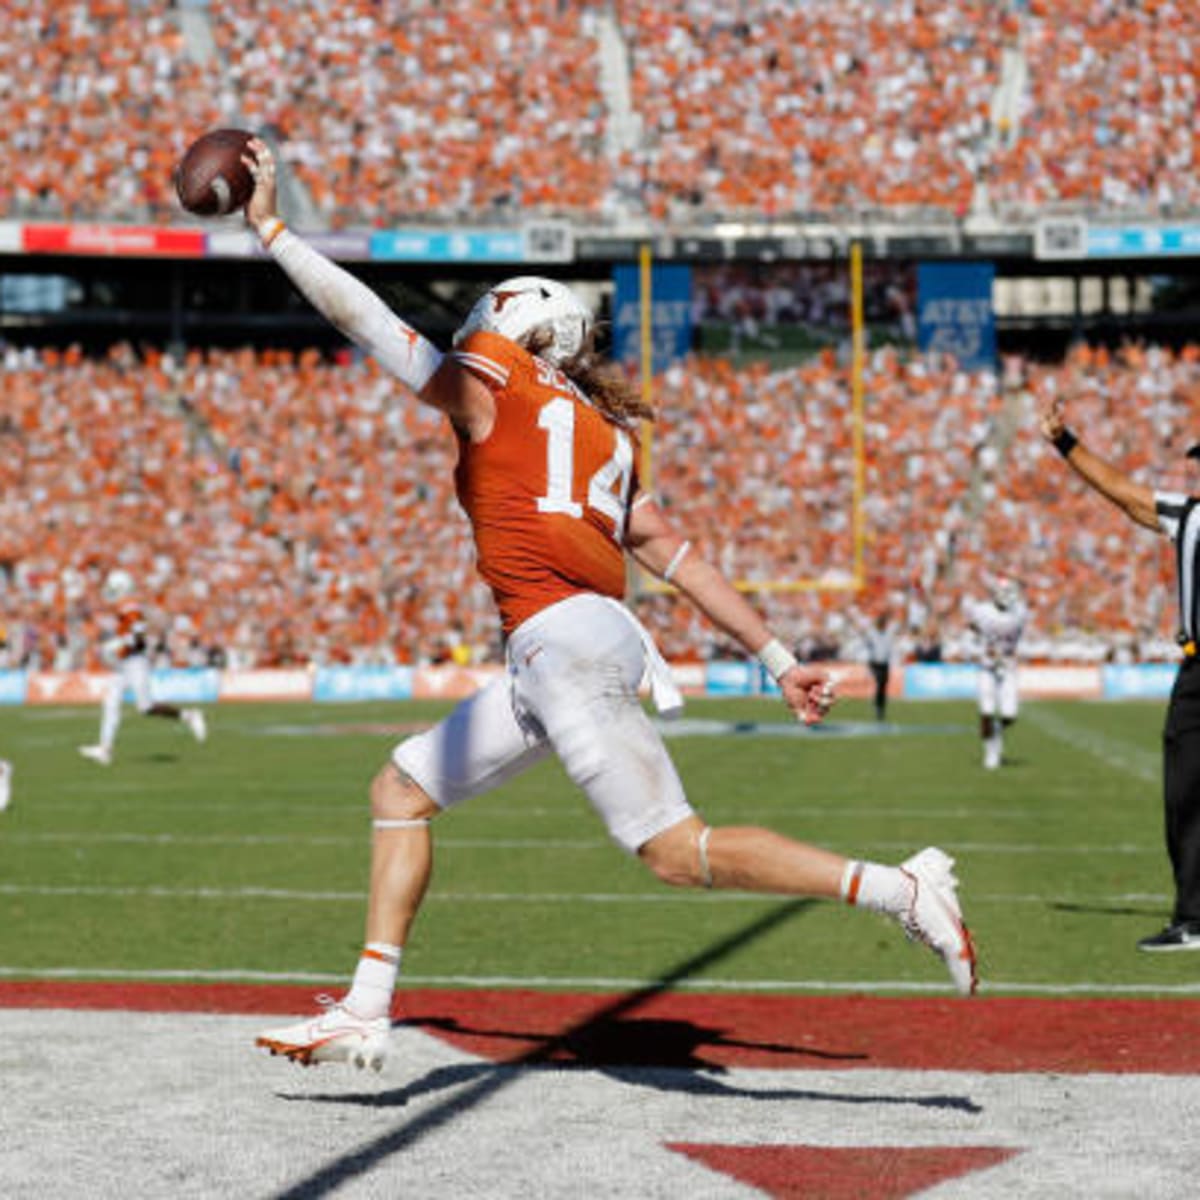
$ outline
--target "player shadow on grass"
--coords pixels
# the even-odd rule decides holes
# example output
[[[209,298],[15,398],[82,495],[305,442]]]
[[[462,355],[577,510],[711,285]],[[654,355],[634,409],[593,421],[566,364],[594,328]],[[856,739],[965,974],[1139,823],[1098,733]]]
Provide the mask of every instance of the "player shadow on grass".
[[[402,1024],[442,1033],[513,1041],[538,1046],[533,1054],[505,1062],[438,1067],[406,1087],[381,1092],[314,1095],[280,1095],[285,1099],[354,1104],[377,1108],[402,1107],[415,1098],[463,1084],[494,1070],[535,1070],[539,1072],[595,1072],[624,1085],[697,1096],[762,1100],[810,1101],[862,1105],[904,1105],[979,1114],[983,1109],[967,1097],[944,1095],[912,1096],[841,1093],[791,1088],[745,1088],[716,1078],[729,1072],[725,1065],[707,1060],[698,1053],[705,1047],[730,1048],[808,1059],[815,1058],[837,1064],[867,1060],[868,1054],[835,1052],[783,1044],[755,1042],[726,1037],[724,1031],[677,1019],[600,1019],[555,1035],[468,1027],[454,1018],[431,1017],[407,1020]]]

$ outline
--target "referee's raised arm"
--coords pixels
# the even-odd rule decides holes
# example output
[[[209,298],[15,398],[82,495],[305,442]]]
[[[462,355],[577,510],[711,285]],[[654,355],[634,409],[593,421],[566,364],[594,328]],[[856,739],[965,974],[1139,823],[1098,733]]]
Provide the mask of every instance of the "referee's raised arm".
[[[1050,399],[1039,412],[1041,435],[1057,449],[1079,477],[1129,515],[1135,522],[1170,536],[1175,548],[1179,618],[1177,637],[1183,656],[1169,699],[1163,735],[1163,804],[1167,848],[1175,885],[1175,900],[1170,920],[1161,931],[1139,939],[1138,949],[1148,952],[1200,951],[1200,649],[1200,496],[1179,492],[1157,491],[1136,483],[1114,466],[1087,449],[1065,423],[1058,399]],[[1200,443],[1187,451],[1188,459],[1200,459]]]
[[[1042,436],[1053,445],[1076,473],[1090,486],[1120,508],[1134,521],[1148,528],[1161,532],[1162,528],[1156,510],[1155,494],[1151,488],[1137,483],[1084,446],[1078,436],[1066,425],[1059,398],[1053,397],[1044,404],[1039,414],[1039,426]]]

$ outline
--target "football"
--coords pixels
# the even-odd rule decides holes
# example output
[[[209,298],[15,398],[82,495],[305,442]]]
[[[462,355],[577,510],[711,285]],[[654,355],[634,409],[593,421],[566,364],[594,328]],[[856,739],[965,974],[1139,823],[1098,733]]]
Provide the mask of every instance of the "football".
[[[248,142],[254,135],[244,130],[224,128],[207,132],[191,144],[175,168],[175,186],[182,207],[190,213],[204,217],[223,216],[241,209],[249,200],[254,188],[254,180],[241,158]]]

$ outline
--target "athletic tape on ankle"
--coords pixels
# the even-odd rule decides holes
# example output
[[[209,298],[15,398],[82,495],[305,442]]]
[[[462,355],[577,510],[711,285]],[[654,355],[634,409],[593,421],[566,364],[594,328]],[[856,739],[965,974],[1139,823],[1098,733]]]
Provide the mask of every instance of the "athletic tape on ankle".
[[[430,818],[420,818],[416,819],[374,819],[372,823],[374,829],[399,829],[425,827],[430,824]]]
[[[712,828],[706,826],[700,833],[697,844],[701,882],[704,887],[711,889],[714,885],[708,855],[708,842],[712,832]]]
[[[375,949],[371,946],[367,946],[362,950],[361,957],[385,963],[390,966],[396,966],[400,961],[400,954],[397,952],[391,952]]]
[[[842,884],[842,894],[846,902],[851,905],[856,905],[864,871],[863,863],[855,861],[848,864]]]

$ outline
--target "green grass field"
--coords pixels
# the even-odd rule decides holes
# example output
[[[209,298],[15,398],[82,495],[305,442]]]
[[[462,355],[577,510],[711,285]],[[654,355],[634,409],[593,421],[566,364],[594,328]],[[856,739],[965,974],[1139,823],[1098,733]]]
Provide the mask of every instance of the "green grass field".
[[[444,709],[417,704],[221,706],[210,711],[211,739],[199,747],[176,726],[126,713],[115,765],[106,769],[77,757],[75,747],[96,736],[97,710],[0,709],[0,754],[16,763],[14,806],[0,817],[0,965],[4,976],[338,980],[351,970],[360,944],[369,835],[365,787],[397,738],[387,727],[427,719]],[[928,843],[939,843],[958,858],[964,906],[980,949],[982,988],[1125,993],[1199,991],[1196,957],[1140,955],[1133,944],[1168,916],[1171,888],[1162,837],[1158,743],[1163,704],[1027,703],[1007,745],[1009,764],[999,772],[982,771],[971,703],[895,704],[890,713],[898,732],[876,736],[865,705],[846,701],[817,736],[681,736],[670,743],[693,802],[711,823],[759,823],[841,851],[895,862]],[[553,762],[437,821],[434,884],[404,962],[409,985],[506,981],[544,986],[620,986],[670,977],[699,987],[949,989],[939,964],[881,919],[836,905],[669,890],[617,849]],[[688,718],[783,723],[784,710],[772,702],[692,701]]]

